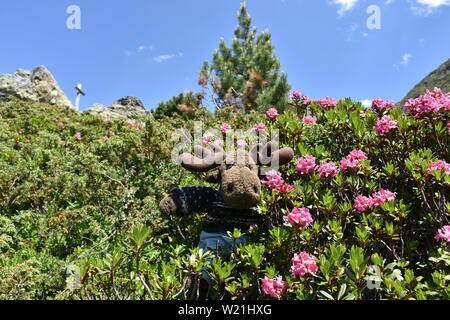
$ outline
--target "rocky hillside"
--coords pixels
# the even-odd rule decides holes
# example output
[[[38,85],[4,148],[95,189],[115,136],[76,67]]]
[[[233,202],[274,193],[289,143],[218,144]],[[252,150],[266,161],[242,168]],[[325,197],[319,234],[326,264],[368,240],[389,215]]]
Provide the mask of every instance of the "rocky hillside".
[[[445,92],[450,91],[450,59],[449,59],[441,65],[435,70],[432,72],[414,87],[399,104],[403,105],[409,98],[417,98],[419,95],[425,93],[426,89],[441,88]]]
[[[74,109],[73,105],[59,86],[58,83],[50,71],[45,66],[39,66],[30,71],[23,69],[18,69],[14,74],[4,74],[0,75],[0,101],[9,101],[13,98],[18,98],[25,101],[43,103],[60,107]],[[90,108],[83,112],[109,120],[116,119],[120,119],[137,118],[143,116],[151,116],[151,112],[146,110],[144,105],[140,99],[131,96],[127,96],[114,102],[108,108],[100,104],[95,104]]]
[[[18,69],[14,74],[6,74],[0,75],[0,97],[4,100],[9,100],[12,96],[33,102],[47,103],[51,105],[57,105],[63,107],[73,108],[73,106],[65,94],[60,88],[57,82],[51,73],[43,66],[39,66],[32,70]]]

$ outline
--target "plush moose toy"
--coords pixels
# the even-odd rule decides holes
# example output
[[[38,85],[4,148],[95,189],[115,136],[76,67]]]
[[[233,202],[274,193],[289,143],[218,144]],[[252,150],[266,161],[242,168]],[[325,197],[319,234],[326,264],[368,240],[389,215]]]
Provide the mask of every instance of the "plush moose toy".
[[[206,250],[219,251],[226,260],[232,249],[232,241],[227,232],[238,228],[244,233],[248,231],[251,226],[262,222],[262,218],[257,212],[255,208],[260,201],[260,195],[261,191],[259,166],[276,164],[283,165],[289,162],[295,154],[291,148],[278,149],[278,145],[274,142],[270,142],[263,146],[259,143],[249,152],[241,149],[225,152],[219,147],[215,145],[216,151],[212,151],[199,146],[194,146],[194,155],[184,152],[180,157],[181,166],[192,172],[209,172],[206,177],[207,182],[220,184],[219,190],[206,186],[191,186],[175,188],[160,203],[160,211],[166,215],[186,216],[194,212],[207,212],[203,226],[198,247]],[[200,285],[200,291],[209,290],[209,276],[204,270]],[[245,237],[241,237],[235,244],[245,242]]]

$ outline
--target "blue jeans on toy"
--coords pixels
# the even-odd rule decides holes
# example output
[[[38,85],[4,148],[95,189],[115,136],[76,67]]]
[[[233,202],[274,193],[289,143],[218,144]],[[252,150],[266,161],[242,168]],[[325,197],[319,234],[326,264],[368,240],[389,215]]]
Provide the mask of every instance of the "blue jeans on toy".
[[[217,232],[211,233],[203,231],[202,230],[198,247],[205,251],[209,250],[214,252],[218,251],[221,257],[225,260],[229,259],[233,249],[233,242],[230,236],[225,232]],[[201,269],[203,278],[210,281],[210,276],[207,271],[207,265]],[[235,247],[241,243],[245,243],[247,239],[245,236],[242,236],[235,241]],[[211,263],[211,259],[208,259],[208,263]]]

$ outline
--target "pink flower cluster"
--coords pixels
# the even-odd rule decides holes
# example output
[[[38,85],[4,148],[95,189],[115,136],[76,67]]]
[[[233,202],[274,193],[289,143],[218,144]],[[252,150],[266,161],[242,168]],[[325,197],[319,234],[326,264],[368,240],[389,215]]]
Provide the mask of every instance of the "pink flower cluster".
[[[434,88],[434,90],[430,92],[427,88],[425,95],[422,95],[415,99],[410,99],[404,104],[404,109],[413,112],[415,112],[415,116],[421,117],[425,113],[436,113],[442,111],[446,111],[450,110],[450,92],[444,94],[440,88]]]
[[[207,145],[214,141],[217,138],[214,136],[215,135],[209,132],[207,132],[203,134],[202,139],[202,143],[203,145]]]
[[[325,98],[324,98],[317,100],[317,104],[322,107],[327,109],[332,108],[337,106],[337,104],[336,102],[333,98],[327,97]]]
[[[304,276],[309,273],[314,273],[318,272],[318,267],[315,260],[315,257],[305,252],[302,252],[298,254],[294,254],[294,256],[291,260],[292,264],[291,268],[289,272],[295,276],[303,277]]]
[[[331,178],[335,177],[338,171],[338,167],[332,162],[324,162],[319,166],[318,171],[321,179],[324,179]]]
[[[80,132],[77,132],[75,135],[75,137],[78,141],[81,140],[82,136]]]
[[[261,183],[270,187],[271,188],[283,193],[287,193],[293,190],[294,189],[291,185],[285,184],[281,173],[275,170],[271,170],[267,172],[265,176],[266,180],[261,180]]]
[[[429,173],[433,171],[440,170],[445,170],[445,171],[446,174],[450,174],[450,164],[442,160],[438,160],[437,162],[432,162],[429,164],[428,171]]]
[[[267,130],[267,126],[265,124],[261,123],[257,124],[252,127],[252,131],[254,132],[258,132]]]
[[[387,190],[382,189],[377,192],[373,193],[372,196],[367,197],[365,196],[359,195],[355,198],[354,203],[354,208],[359,212],[363,212],[371,208],[375,207],[379,207],[384,203],[387,201],[394,201],[396,196],[396,194],[388,190]]]
[[[124,126],[126,126],[132,129],[141,130],[144,128],[142,124],[137,122],[131,121],[124,124]],[[110,122],[104,122],[107,123],[112,123]],[[107,121],[106,119],[105,121]],[[111,121],[110,119],[109,121]]]
[[[240,139],[236,141],[237,146],[240,148],[244,148],[248,146],[247,142],[245,140],[241,139]]]
[[[298,225],[305,227],[309,226],[313,221],[313,219],[308,208],[302,207],[304,208],[294,208],[288,215],[284,217],[284,220],[293,226]]]
[[[231,131],[231,126],[227,123],[223,123],[220,128],[220,131],[226,134]]]
[[[310,155],[306,155],[306,156],[298,158],[296,166],[296,170],[301,174],[308,174],[316,169],[317,166],[315,161],[316,161],[315,157],[314,157]]]
[[[395,102],[387,100],[384,100],[380,98],[375,98],[374,100],[373,98],[371,110],[375,112],[380,112],[386,110],[390,110],[395,108]]]
[[[273,279],[271,279],[266,276],[265,278],[261,280],[262,282],[262,289],[265,294],[270,296],[276,298],[280,297],[286,289],[287,288],[287,284],[286,282],[282,280],[282,276],[278,276],[277,278]]]
[[[397,127],[398,125],[397,121],[393,120],[389,115],[385,115],[380,119],[378,119],[376,124],[374,127],[375,130],[377,134],[384,134],[389,132],[393,129]]]
[[[367,159],[367,157],[365,153],[361,150],[353,150],[347,157],[340,161],[340,171],[345,171],[348,169],[352,170],[356,170],[360,168],[360,160]]]
[[[450,225],[445,225],[447,226],[444,226],[440,229],[438,231],[435,237],[433,238],[436,240],[443,240],[447,242],[450,242]]]
[[[308,124],[316,124],[316,118],[315,118],[311,116],[305,116],[303,119],[303,123]]]
[[[292,98],[292,100],[299,102],[301,102],[303,105],[308,106],[311,102],[310,98],[307,96],[300,93],[300,91],[293,91]]]
[[[278,111],[276,110],[278,109],[273,108],[269,109],[266,113],[267,117],[270,119],[274,119],[278,117],[279,115]]]

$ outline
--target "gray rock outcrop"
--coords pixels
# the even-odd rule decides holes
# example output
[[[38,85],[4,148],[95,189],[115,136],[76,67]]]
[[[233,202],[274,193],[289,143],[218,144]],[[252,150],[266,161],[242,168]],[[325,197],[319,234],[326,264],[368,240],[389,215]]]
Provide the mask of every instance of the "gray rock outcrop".
[[[43,66],[40,66],[30,71],[22,69],[18,69],[15,73],[0,75],[0,98],[7,100],[12,96],[25,100],[36,102],[46,103],[63,107],[75,108],[64,93],[60,88],[57,82],[51,73]]]
[[[95,116],[99,116],[105,119],[109,119],[111,120],[123,118],[130,118],[128,119],[136,118],[144,116],[151,116],[151,112],[146,110],[141,100],[135,97],[128,96],[118,100],[113,103],[108,107],[101,104],[95,104],[89,109],[85,110],[85,112]]]

